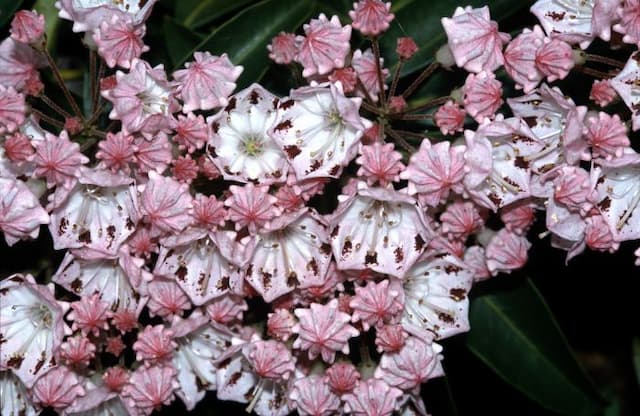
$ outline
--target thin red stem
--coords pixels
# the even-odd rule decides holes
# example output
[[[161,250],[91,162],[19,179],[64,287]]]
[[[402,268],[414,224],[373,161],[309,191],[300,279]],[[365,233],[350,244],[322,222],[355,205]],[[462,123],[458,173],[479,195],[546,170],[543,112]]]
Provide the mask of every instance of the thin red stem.
[[[55,77],[58,84],[72,108],[74,113],[82,120],[85,120],[79,107],[65,83],[59,70],[53,58],[47,49],[43,47],[43,52]]]

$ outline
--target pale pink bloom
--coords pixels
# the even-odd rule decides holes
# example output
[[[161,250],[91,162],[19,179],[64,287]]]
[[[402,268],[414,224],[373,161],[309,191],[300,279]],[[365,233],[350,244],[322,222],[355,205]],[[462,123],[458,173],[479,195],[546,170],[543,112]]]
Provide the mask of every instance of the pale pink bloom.
[[[39,234],[40,225],[47,224],[50,222],[49,216],[39,203],[38,199],[31,191],[24,182],[16,179],[6,178],[0,177],[0,229],[4,233],[4,237],[8,245],[11,246],[21,239],[37,238]]]
[[[348,67],[344,68],[337,68],[328,76],[329,80],[333,83],[340,82],[344,93],[347,94],[352,93],[356,89],[358,81],[358,76],[355,71],[353,67]]]
[[[128,383],[129,379],[129,375],[128,371],[121,367],[109,367],[104,373],[102,377],[105,386],[111,391],[116,392],[120,392],[124,386]]]
[[[604,107],[610,104],[617,96],[616,90],[612,86],[610,80],[604,79],[606,80],[594,80],[592,87],[590,92],[589,99],[597,103],[600,107]]]
[[[235,222],[235,229],[239,230],[247,226],[250,234],[255,234],[271,220],[280,215],[281,211],[275,204],[277,199],[269,194],[267,186],[256,186],[251,183],[241,186],[232,185],[228,188],[231,194],[225,201],[225,204],[228,208],[228,219]]]
[[[66,364],[72,367],[78,367],[80,368],[87,367],[92,359],[95,357],[96,347],[85,335],[81,335],[67,338],[65,343],[62,344],[60,350],[60,356]]]
[[[393,321],[403,308],[402,298],[399,292],[389,287],[389,280],[384,280],[379,283],[371,281],[363,287],[355,286],[355,295],[351,300],[349,304],[353,311],[352,318],[352,322],[356,322],[361,321],[364,330],[367,331],[370,327],[377,326]]]
[[[436,235],[428,244],[425,254],[451,254],[457,257],[462,257],[464,253],[465,247],[465,242],[460,240],[454,239],[449,239],[442,235]]]
[[[4,155],[12,162],[18,164],[29,161],[35,151],[30,139],[26,135],[21,132],[17,132],[8,136],[7,136],[4,142]]]
[[[115,134],[108,132],[106,138],[97,143],[99,149],[96,153],[96,158],[100,160],[99,166],[104,168],[109,169],[113,172],[123,172],[127,174],[130,172],[130,164],[135,162],[135,153],[139,150],[135,144],[133,136],[128,135],[121,131]]]
[[[335,353],[339,351],[345,354],[349,353],[348,339],[357,336],[361,333],[349,324],[351,318],[348,314],[338,311],[337,299],[332,299],[327,305],[312,303],[308,309],[299,308],[294,310],[294,314],[298,317],[299,321],[291,330],[298,335],[293,344],[293,348],[304,350],[308,350],[309,358],[314,359],[320,354],[324,362],[331,363],[335,360]]]
[[[134,59],[131,63],[130,71],[126,74],[120,70],[116,72],[117,83],[113,89],[107,90],[102,90],[102,96],[113,104],[113,108],[108,116],[113,120],[121,120],[124,133],[142,132],[148,140],[154,139],[157,132],[169,130],[170,124],[170,115],[178,110],[179,106],[173,95],[171,86],[167,80],[163,66],[159,65],[153,68],[146,62],[142,60]]]
[[[554,248],[559,248],[568,252],[566,261],[579,254],[585,249],[586,245],[584,241],[584,232],[586,225],[584,219],[579,213],[570,211],[563,205],[558,203],[551,197],[546,203],[546,228],[552,233],[551,244]]]
[[[299,45],[296,39],[296,35],[292,33],[281,32],[272,38],[271,43],[267,47],[270,59],[279,64],[290,64],[294,60],[297,53]]]
[[[617,8],[617,13],[620,20],[617,24],[613,26],[613,30],[624,35],[622,39],[625,43],[637,44],[640,45],[640,0],[624,0],[623,4]]]
[[[442,223],[442,232],[450,238],[464,240],[471,234],[480,229],[485,224],[475,204],[470,202],[456,201],[446,206],[446,211],[441,214],[440,219]]]
[[[506,206],[500,210],[500,218],[508,230],[520,234],[525,234],[533,223],[535,219],[535,213],[534,204],[527,200],[523,200]]]
[[[553,195],[556,201],[562,204],[568,209],[572,211],[578,211],[587,201],[587,199],[591,193],[592,189],[589,173],[582,168],[570,166],[564,166],[558,171],[558,175],[554,181],[554,191]]]
[[[248,310],[248,306],[246,302],[242,297],[234,295],[226,294],[215,298],[205,305],[205,310],[208,317],[213,321],[224,325],[228,325],[234,322],[242,321],[243,313]]]
[[[407,195],[391,189],[375,188],[367,188],[361,186],[357,193],[347,198],[340,196],[341,201],[331,222],[332,249],[338,268],[342,270],[356,270],[369,269],[381,273],[389,274],[402,279],[406,272],[417,260],[430,238],[431,233],[421,210],[417,205],[415,199]]]
[[[175,179],[182,183],[190,184],[194,180],[197,178],[199,169],[198,168],[196,161],[193,160],[189,154],[185,156],[181,156],[174,160],[172,164],[173,164],[171,171]]]
[[[596,35],[607,42],[610,41],[612,25],[618,21],[619,19],[617,12],[618,8],[621,4],[621,0],[595,0],[592,11],[591,26],[592,33]]]
[[[53,281],[73,293],[86,299],[97,293],[113,314],[113,322],[119,329],[125,325],[128,327],[137,325],[137,317],[147,298],[137,291],[145,288],[143,278],[147,279],[142,268],[145,261],[131,257],[125,250],[120,250],[117,254],[117,261],[111,255],[106,258],[92,259],[77,258],[68,252],[53,277]],[[125,315],[124,310],[130,310]],[[100,257],[105,257],[102,253]]]
[[[131,67],[133,61],[141,56],[141,54],[149,50],[148,46],[144,45],[142,38],[144,37],[146,29],[144,25],[134,25],[131,21],[113,14],[110,20],[104,21],[101,24],[93,33],[93,39],[97,46],[98,53],[105,61],[110,68],[114,68],[116,65],[127,69]]]
[[[466,112],[471,116],[479,123],[486,117],[492,118],[503,102],[502,97],[502,83],[497,79],[493,73],[488,73],[483,71],[478,74],[469,74],[465,82],[463,89],[463,100]]]
[[[383,380],[391,386],[394,386],[404,390],[409,390],[420,386],[420,384],[432,378],[439,377],[444,375],[444,371],[441,364],[442,356],[442,347],[434,342],[427,336],[425,340],[415,337],[409,337],[400,351],[393,353],[384,353],[375,372],[375,377]]]
[[[501,229],[490,241],[486,249],[486,259],[488,268],[493,276],[499,273],[509,273],[513,270],[517,270],[525,265],[528,259],[527,252],[531,245],[527,238],[511,232],[506,229]]]
[[[0,391],[2,391],[2,400],[0,400],[0,414],[10,416],[37,416],[40,412],[30,398],[25,386],[15,374],[11,371],[3,371],[0,371]]]
[[[12,38],[19,42],[29,44],[39,42],[42,38],[45,28],[45,21],[44,16],[34,11],[24,10],[19,10],[15,14],[11,23],[10,33]]]
[[[621,157],[624,149],[630,146],[630,142],[627,133],[627,129],[625,125],[617,114],[611,116],[603,112],[599,112],[597,117],[593,116],[587,117],[585,133],[585,137],[591,146],[593,156],[606,158]]]
[[[173,129],[175,130],[175,134],[171,139],[178,144],[180,149],[186,149],[188,153],[192,153],[196,150],[202,148],[209,139],[210,130],[202,115],[195,116],[191,111],[187,116],[179,115],[178,114],[177,121],[174,121]]]
[[[444,135],[451,135],[463,130],[465,116],[466,112],[459,105],[452,101],[448,101],[448,102],[438,108],[438,109],[434,114],[434,120],[436,125]]]
[[[38,69],[47,65],[42,55],[30,46],[16,41],[13,38],[9,37],[0,43],[0,85],[14,88],[19,91],[23,91],[28,84],[39,84],[39,76]]]
[[[136,311],[132,309],[125,309],[127,308],[115,311],[112,315],[112,323],[115,328],[123,334],[129,332],[138,327],[138,323]]]
[[[326,381],[328,385],[334,393],[341,396],[346,393],[351,392],[357,385],[360,379],[360,373],[352,363],[348,362],[336,362],[325,370]]]
[[[138,137],[134,140],[133,144],[135,148],[135,163],[140,173],[146,173],[154,171],[160,174],[164,172],[172,161],[172,149],[168,139],[167,135],[161,132],[155,136],[153,140],[149,141],[142,137]]]
[[[585,237],[584,237],[586,245],[593,250],[615,252],[619,247],[619,243],[614,240],[614,237],[610,230],[606,221],[602,215],[596,214],[586,218]]]
[[[385,325],[376,329],[376,335],[375,342],[376,348],[379,353],[387,352],[391,352],[391,353],[400,351],[404,345],[408,335],[402,325],[397,325]]]
[[[141,412],[142,415],[150,415],[154,410],[158,410],[164,405],[170,404],[175,398],[174,391],[178,386],[175,380],[176,372],[173,367],[167,366],[140,366],[136,371],[131,374],[129,382],[123,389],[122,395],[125,397],[130,407],[134,407]]]
[[[163,177],[152,171],[149,174],[149,182],[144,186],[144,190],[140,198],[140,209],[148,223],[160,230],[166,232],[177,233],[181,231],[187,226],[191,224],[192,220],[189,212],[192,206],[192,198],[185,184],[181,184],[175,180],[169,177]]]
[[[397,388],[389,386],[386,382],[374,378],[370,378],[365,381],[361,381],[353,391],[342,396],[342,398],[345,403],[345,409],[346,413],[358,416],[391,416],[399,407],[399,399],[402,395],[402,391]]]
[[[185,64],[185,68],[174,72],[173,76],[177,83],[176,95],[184,102],[182,110],[185,114],[195,110],[208,110],[218,107],[225,106],[229,103],[227,98],[236,86],[235,82],[243,70],[243,66],[233,66],[226,53],[219,56],[214,56],[206,52],[194,52],[194,60]]]
[[[72,311],[69,314],[68,319],[73,322],[72,329],[75,330],[79,329],[85,335],[91,333],[97,337],[101,330],[107,330],[109,327],[107,320],[111,317],[111,313],[109,309],[110,305],[106,302],[102,301],[99,294],[96,293],[90,296],[84,296],[78,301],[70,303]]]
[[[54,297],[52,285],[42,286],[37,284],[31,275],[25,275],[15,274],[8,277],[0,282],[0,337],[2,344],[0,351],[0,368],[11,370],[27,387],[31,387],[35,380],[55,365],[54,355],[58,352],[64,336],[71,332],[64,322],[63,317],[68,309],[68,304],[57,301]]]
[[[157,0],[141,1],[126,0],[122,1],[116,0],[59,0],[55,4],[59,11],[59,17],[73,21],[73,32],[80,32],[92,31],[99,27],[102,22],[108,21],[114,16],[130,21],[137,26],[143,24],[150,14],[153,6]]]
[[[224,226],[227,214],[222,201],[218,201],[214,195],[208,196],[201,194],[197,194],[193,201],[193,210],[192,214],[196,225],[205,229],[213,231],[218,227]]]
[[[253,342],[246,347],[245,355],[249,363],[253,368],[254,372],[260,377],[276,380],[287,380],[291,374],[295,369],[294,359],[288,347],[284,344],[280,342],[272,340],[264,341],[259,341]]]
[[[306,210],[300,210],[280,217],[272,222],[268,228],[269,232],[263,232],[260,236],[254,252],[248,264],[245,279],[267,302],[271,302],[277,298],[292,291],[297,287],[304,288],[311,286],[323,286],[331,258],[329,239],[325,224],[318,216]]]
[[[474,281],[481,281],[487,279],[492,276],[487,266],[484,249],[480,246],[470,246],[466,251],[464,255],[464,262],[467,267],[473,272]]]
[[[353,20],[352,27],[358,30],[365,36],[377,36],[389,28],[389,24],[394,18],[394,14],[390,12],[391,2],[384,3],[382,0],[361,0],[353,4],[353,10],[349,12],[349,16]]]
[[[122,352],[126,347],[123,341],[121,336],[116,335],[112,337],[107,337],[105,345],[105,351],[108,352],[117,357],[119,357]]]
[[[509,75],[516,83],[516,88],[522,88],[526,94],[531,92],[539,83],[544,77],[544,75],[540,70],[536,64],[536,55],[538,50],[543,44],[544,38],[544,34],[540,26],[536,25],[532,30],[526,29],[508,44],[504,52],[504,63],[505,69]]]
[[[173,316],[178,316],[182,315],[183,311],[190,309],[192,305],[186,295],[182,290],[175,282],[168,280],[157,278],[148,284],[149,301],[146,303],[152,316],[159,316],[164,318],[169,322]]]
[[[278,308],[272,313],[268,313],[267,326],[267,331],[269,336],[285,342],[289,339],[292,334],[292,329],[296,322],[293,314],[286,309]]]
[[[158,253],[158,246],[148,227],[141,226],[143,227],[137,227],[136,230],[126,242],[130,249],[131,253],[139,257],[143,257],[147,259],[154,253]]]
[[[88,163],[89,159],[81,153],[79,144],[70,141],[67,132],[63,130],[58,137],[46,132],[45,140],[34,142],[35,152],[33,160],[36,166],[34,173],[36,176],[45,178],[50,188],[56,185],[61,185],[66,188],[70,189],[75,182],[81,165]]]
[[[503,44],[509,41],[510,37],[508,34],[499,32],[497,23],[491,20],[488,6],[476,9],[469,6],[464,9],[460,7],[456,8],[452,18],[442,18],[441,22],[448,37],[448,44],[455,59],[456,65],[474,73],[479,73],[483,71],[492,72],[504,63],[502,52]]]
[[[462,182],[465,175],[465,165],[464,154],[467,149],[463,145],[451,146],[449,141],[445,141],[432,145],[429,139],[423,139],[419,151],[412,155],[408,166],[399,176],[409,181],[408,192],[411,196],[417,194],[421,202],[430,206],[436,206],[445,201],[451,191],[461,193],[463,189]]]
[[[311,416],[328,416],[337,414],[341,403],[339,397],[332,392],[324,379],[318,375],[310,375],[312,376],[296,379],[288,395],[289,400],[294,402],[298,413],[302,416],[310,415]]]
[[[400,179],[399,174],[405,167],[401,162],[402,156],[399,152],[395,151],[393,143],[385,143],[376,142],[370,145],[362,145],[360,148],[360,155],[355,161],[361,166],[357,172],[358,176],[364,177],[369,185],[373,185],[377,182],[384,187],[392,182],[396,182]]]
[[[77,117],[66,117],[65,120],[64,125],[64,129],[72,136],[79,134],[83,129],[82,121]]]
[[[575,64],[573,54],[573,50],[569,44],[559,39],[549,39],[547,38],[542,46],[538,48],[535,57],[535,63],[540,72],[546,76],[549,82],[565,78],[569,73]]]
[[[133,349],[136,353],[136,360],[143,361],[147,367],[154,364],[161,364],[171,358],[171,354],[178,344],[174,341],[174,331],[166,328],[162,325],[151,326],[147,325],[142,331],[138,333],[137,341],[133,345]]]
[[[368,49],[363,52],[358,49],[353,54],[351,64],[357,74],[358,78],[373,101],[377,103],[379,91],[378,73],[375,61],[375,57],[371,49]],[[383,67],[384,62],[383,58],[380,58],[380,65],[383,81],[389,76],[389,70]],[[383,83],[385,88],[387,88],[386,84]]]
[[[53,209],[49,228],[54,241],[54,248],[88,248],[109,255],[117,253],[123,243],[133,232],[138,219],[137,204],[137,196],[130,177],[97,169],[93,170],[82,168],[78,183],[69,192],[65,200]]]
[[[574,0],[566,0],[562,1],[552,0],[539,0],[529,9],[538,19],[549,37],[553,38],[557,38],[571,44],[580,44],[581,49],[586,49],[594,38],[595,34],[592,29],[592,20],[594,1]]]
[[[32,389],[33,402],[43,407],[50,407],[61,413],[66,408],[73,404],[78,397],[84,395],[85,391],[80,381],[75,373],[64,366],[57,366],[38,379]]]
[[[245,247],[242,242],[233,241],[237,235],[233,232],[220,232],[213,234],[201,229],[192,228],[180,234],[164,239],[154,271],[155,275],[174,279],[195,305],[201,305],[214,298],[227,293],[231,290],[239,293],[241,286],[242,278],[239,273],[238,266],[243,265],[249,260],[253,247]],[[231,261],[238,261],[238,265]]]
[[[24,121],[27,108],[25,104],[25,98],[23,94],[19,93],[12,87],[5,88],[4,86],[0,85],[0,134],[11,133],[15,131]]]
[[[269,184],[286,180],[288,165],[285,154],[274,139],[267,134],[272,128],[276,131],[292,127],[291,121],[278,122],[276,108],[279,99],[258,84],[253,84],[229,98],[229,105],[217,114],[206,119],[213,129],[208,148],[215,153],[213,161],[222,173],[225,179],[238,182],[252,182],[256,184]]]
[[[401,59],[407,60],[411,58],[418,51],[418,47],[414,40],[410,37],[399,37],[397,40],[396,52]]]
[[[404,308],[402,319],[403,326],[408,330],[412,328],[419,329],[421,333],[434,333],[439,340],[469,330],[468,311],[469,306],[468,293],[473,282],[473,274],[461,260],[452,254],[435,254],[422,257],[407,273],[402,283],[405,295]]]
[[[302,25],[306,36],[297,36],[296,39],[300,44],[295,60],[303,65],[303,77],[309,77],[316,74],[321,75],[329,73],[336,68],[340,68],[344,66],[346,57],[350,50],[351,25],[341,26],[338,16],[333,16],[330,21],[324,14],[320,14],[317,19],[311,19],[309,23]]]
[[[623,70],[610,80],[612,86],[623,100],[632,113],[632,124],[634,132],[640,128],[640,67],[633,55],[632,55],[627,62]]]
[[[302,196],[302,191],[299,186],[295,184],[291,185],[287,184],[284,184],[278,188],[274,195],[277,200],[277,206],[283,209],[284,212],[292,212],[301,209],[305,202]]]
[[[301,181],[305,179],[316,178],[338,177],[343,169],[357,154],[359,141],[363,133],[371,124],[360,116],[359,110],[362,100],[356,97],[350,98],[346,97],[338,84],[324,84],[292,90],[290,99],[279,103],[279,110],[281,110],[279,128],[275,128],[269,133],[280,146],[288,158],[297,177]]]

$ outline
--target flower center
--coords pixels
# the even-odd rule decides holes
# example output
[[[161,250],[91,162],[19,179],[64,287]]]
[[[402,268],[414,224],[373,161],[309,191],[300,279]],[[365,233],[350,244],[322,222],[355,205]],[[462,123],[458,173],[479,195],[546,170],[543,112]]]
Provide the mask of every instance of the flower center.
[[[51,327],[53,323],[53,317],[50,309],[43,304],[42,304],[32,306],[29,316],[30,320],[34,327],[43,326],[47,328]]]
[[[242,152],[246,155],[250,157],[256,157],[261,155],[264,151],[264,141],[262,137],[256,136],[250,136],[243,141],[241,146],[242,148]]]

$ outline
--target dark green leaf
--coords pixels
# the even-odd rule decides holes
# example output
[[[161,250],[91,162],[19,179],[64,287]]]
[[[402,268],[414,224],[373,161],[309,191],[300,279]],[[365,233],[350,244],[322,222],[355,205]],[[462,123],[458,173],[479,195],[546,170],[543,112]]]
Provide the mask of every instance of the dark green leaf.
[[[202,40],[202,36],[179,24],[170,18],[166,16],[163,25],[165,37],[165,43],[168,54],[174,66],[184,57],[184,53],[196,47]]]
[[[22,5],[22,0],[0,0],[0,28],[3,28],[5,24],[8,24],[11,20],[15,11]]]
[[[402,75],[409,74],[426,66],[433,58],[436,52],[446,41],[446,37],[440,21],[442,17],[452,15],[458,3],[447,0],[434,0],[430,1],[416,0],[398,0],[393,3],[392,10],[395,14],[395,19],[392,23],[390,29],[381,37],[382,54],[385,58],[385,65],[390,68],[397,63],[397,57],[395,50],[398,37],[410,36],[414,39],[420,48],[417,54],[404,65]],[[495,0],[468,0],[463,4],[478,7],[489,5],[492,19],[499,21],[523,7],[530,5],[531,1]]]
[[[182,0],[177,2],[175,11],[177,20],[187,27],[192,29],[200,27],[227,13],[234,11],[252,2],[252,0]]]
[[[472,302],[470,311],[471,329],[467,340],[468,348],[497,374],[513,386],[544,407],[559,413],[573,416],[594,414],[602,410],[602,400],[579,365],[545,302],[531,281],[527,279],[512,290],[477,297]]]
[[[43,15],[45,19],[45,31],[47,38],[47,46],[50,51],[55,49],[57,41],[57,31],[60,23],[60,19],[58,16],[58,10],[55,6],[55,2],[48,0],[39,0],[34,4],[34,9],[39,13]]]
[[[191,57],[196,50],[208,51],[215,55],[219,55],[226,52],[235,65],[244,65],[244,70],[238,82],[239,88],[243,87],[258,81],[267,69],[270,63],[266,47],[273,37],[281,31],[293,31],[308,19],[315,5],[312,0],[265,0],[243,11],[228,21],[206,38],[197,46],[175,64],[179,66]]]

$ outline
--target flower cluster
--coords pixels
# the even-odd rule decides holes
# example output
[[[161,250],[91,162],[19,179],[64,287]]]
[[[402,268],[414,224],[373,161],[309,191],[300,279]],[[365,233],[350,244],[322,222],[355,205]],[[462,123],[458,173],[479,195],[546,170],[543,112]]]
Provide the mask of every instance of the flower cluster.
[[[636,1],[539,0],[531,9],[541,23],[513,37],[499,31],[487,8],[459,8],[442,23],[448,39],[429,66],[399,93],[400,69],[420,48],[410,37],[397,39],[397,66],[386,70],[378,41],[395,19],[389,2],[361,0],[354,4],[349,25],[323,15],[304,25],[300,34],[280,33],[267,48],[272,61],[287,65],[308,82],[279,97],[256,83],[235,92],[242,67],[204,50],[172,74],[143,60],[145,23],[156,1],[59,0],[59,17],[73,21],[73,31],[83,32],[92,62],[89,112],[82,112],[46,47],[43,16],[20,10],[11,24],[11,36],[0,42],[0,228],[8,245],[38,237],[41,225],[47,226],[56,250],[67,250],[50,283],[26,274],[11,275],[0,282],[0,407],[4,415],[33,414],[46,407],[65,414],[97,413],[147,415],[179,398],[190,411],[210,391],[220,399],[246,403],[248,411],[263,415],[329,415],[343,412],[356,415],[427,414],[419,392],[422,383],[444,374],[442,348],[437,341],[469,330],[468,295],[474,282],[524,267],[531,244],[527,234],[536,218],[544,218],[551,244],[568,252],[567,260],[587,249],[614,252],[623,242],[640,240],[640,156],[632,147],[627,131],[640,129],[639,8]],[[417,86],[437,70],[456,67],[468,72],[465,83],[444,96],[416,106],[410,99]],[[590,97],[597,106],[579,105],[550,84],[578,70],[595,77]],[[610,42],[613,29],[630,48],[627,64],[584,52],[595,36]],[[40,72],[51,70],[68,103],[49,99]],[[630,119],[601,110],[619,98],[631,109]],[[372,45],[367,50],[351,49],[352,31],[359,31]],[[504,97],[502,86],[508,77],[524,95]],[[341,196],[324,192],[328,183],[341,187]],[[590,62],[613,67],[607,72],[585,67]],[[426,119],[437,131],[411,124]]]

